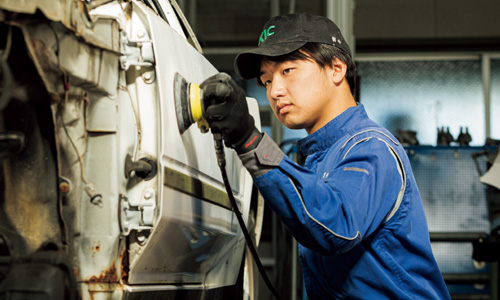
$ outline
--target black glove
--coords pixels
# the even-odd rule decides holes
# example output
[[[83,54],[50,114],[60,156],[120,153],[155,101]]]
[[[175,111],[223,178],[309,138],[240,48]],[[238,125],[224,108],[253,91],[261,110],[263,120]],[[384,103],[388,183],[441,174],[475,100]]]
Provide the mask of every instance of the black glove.
[[[212,133],[221,133],[224,139],[225,145],[234,149],[240,154],[245,153],[257,147],[262,135],[255,126],[253,117],[249,114],[248,107],[244,90],[226,73],[220,73],[207,79],[200,84],[205,111],[204,115],[210,126]]]

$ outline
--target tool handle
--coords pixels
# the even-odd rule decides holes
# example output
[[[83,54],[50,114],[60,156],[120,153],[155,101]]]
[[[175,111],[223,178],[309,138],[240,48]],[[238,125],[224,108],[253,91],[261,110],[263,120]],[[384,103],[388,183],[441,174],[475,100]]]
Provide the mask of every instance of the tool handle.
[[[225,156],[222,138],[222,134],[220,133],[213,133],[214,143],[218,165],[220,168],[224,168],[226,164],[225,160]]]

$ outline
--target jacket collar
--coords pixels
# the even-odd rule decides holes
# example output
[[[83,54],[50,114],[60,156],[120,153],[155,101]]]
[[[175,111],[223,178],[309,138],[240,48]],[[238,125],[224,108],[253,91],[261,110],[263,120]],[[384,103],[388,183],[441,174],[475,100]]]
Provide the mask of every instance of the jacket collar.
[[[323,151],[329,148],[348,132],[348,131],[352,129],[362,120],[368,118],[365,110],[362,104],[358,103],[356,107],[350,107],[314,133],[298,141],[298,144],[301,150],[304,155],[309,155],[319,151]]]

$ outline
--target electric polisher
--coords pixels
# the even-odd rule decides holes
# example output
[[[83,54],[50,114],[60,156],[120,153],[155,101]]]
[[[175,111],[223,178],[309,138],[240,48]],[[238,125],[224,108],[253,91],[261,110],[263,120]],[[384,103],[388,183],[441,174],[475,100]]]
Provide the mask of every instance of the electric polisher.
[[[200,132],[205,133],[209,131],[209,125],[207,121],[204,117],[205,109],[202,92],[198,84],[188,82],[183,76],[176,72],[174,79],[174,95],[177,119],[178,123],[179,131],[182,135],[193,123],[197,122]]]

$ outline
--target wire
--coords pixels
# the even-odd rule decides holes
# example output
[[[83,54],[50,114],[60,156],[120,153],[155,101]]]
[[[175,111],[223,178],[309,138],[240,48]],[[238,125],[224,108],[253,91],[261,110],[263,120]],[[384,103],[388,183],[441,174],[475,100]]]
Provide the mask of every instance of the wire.
[[[69,99],[69,92],[70,86],[69,77],[66,72],[62,67],[60,63],[60,57],[61,55],[60,50],[61,48],[60,43],[60,39],[55,28],[52,27],[52,24],[49,24],[49,26],[53,32],[56,40],[57,50],[56,48],[57,62],[57,66],[62,74],[62,78],[64,91],[64,99],[61,105],[62,106],[59,110],[60,118],[62,127],[70,143],[74,149],[78,158],[80,164],[80,168],[82,180],[86,185],[90,182],[86,179],[85,172],[85,164],[82,156],[79,151],[77,146],[73,140],[66,126],[64,119],[63,109],[67,106]]]
[[[80,166],[80,169],[82,180],[85,184],[89,184],[89,182],[86,177],[85,172],[85,164],[83,158],[83,157],[80,153],[76,144],[72,138],[67,128],[64,119],[63,112],[64,111],[60,110],[61,124],[64,131],[78,158]],[[63,105],[65,108],[69,99],[69,91],[68,87],[66,87],[64,96],[65,94]],[[65,86],[67,86],[67,76],[64,72],[65,84]]]
[[[10,101],[11,96],[12,92],[12,88],[14,80],[12,73],[6,60],[2,57],[0,57],[0,75],[3,79],[3,86],[0,87],[0,111],[4,111],[2,110],[7,106]]]
[[[14,81],[12,72],[10,69],[7,61],[8,59],[12,44],[12,26],[8,26],[6,40],[5,45],[5,49],[0,49],[0,76],[3,77],[3,85],[0,90],[0,112],[6,107],[10,100],[13,85],[13,81]]]
[[[119,87],[122,90],[127,92],[130,102],[132,110],[134,115],[136,127],[136,132],[135,136],[136,138],[133,152],[132,157],[133,160],[136,160],[138,151],[141,144],[142,136],[142,126],[140,121],[140,117],[139,106],[138,104],[136,109],[134,102],[134,99],[138,99],[133,97],[132,98],[132,94],[129,89],[126,85],[124,86],[120,84]],[[137,90],[136,88],[135,93],[137,96]]]
[[[219,133],[215,133],[213,134],[216,153],[217,158],[219,167],[221,171],[222,176],[225,188],[227,193],[234,212],[236,216],[245,238],[247,246],[251,253],[253,258],[264,281],[266,285],[276,299],[281,300],[281,297],[272,284],[267,275],[262,264],[258,255],[255,247],[252,241],[236,203],[227,175],[225,167],[225,159],[224,150],[222,142],[222,135]]]
[[[3,59],[6,60],[8,59],[12,44],[12,26],[8,26],[8,31],[6,41],[5,49],[1,50],[0,49],[0,53]]]

